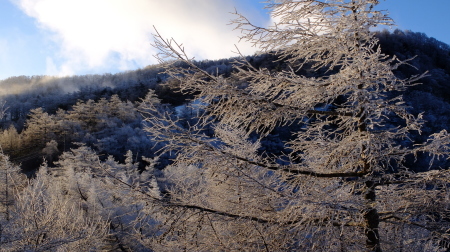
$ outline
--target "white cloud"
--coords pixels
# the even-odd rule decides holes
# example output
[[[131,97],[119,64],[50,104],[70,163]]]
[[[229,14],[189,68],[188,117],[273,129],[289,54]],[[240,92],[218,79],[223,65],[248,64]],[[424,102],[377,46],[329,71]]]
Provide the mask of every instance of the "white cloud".
[[[58,69],[56,65],[51,57],[46,57],[46,69],[47,73],[45,74],[50,75],[57,75],[59,73]]]
[[[28,15],[36,19],[41,29],[52,32],[51,38],[58,46],[58,52],[47,57],[48,72],[55,72],[55,67],[60,74],[74,74],[91,70],[107,70],[113,68],[122,70],[133,69],[155,63],[154,55],[156,51],[150,45],[153,41],[151,34],[154,33],[153,24],[165,36],[174,38],[185,46],[187,52],[199,59],[213,59],[234,56],[231,52],[238,41],[238,31],[232,31],[233,27],[227,25],[234,16],[228,13],[234,11],[233,1],[222,0],[87,0],[15,0],[17,5]],[[241,51],[247,55],[255,50],[248,45],[239,44]]]

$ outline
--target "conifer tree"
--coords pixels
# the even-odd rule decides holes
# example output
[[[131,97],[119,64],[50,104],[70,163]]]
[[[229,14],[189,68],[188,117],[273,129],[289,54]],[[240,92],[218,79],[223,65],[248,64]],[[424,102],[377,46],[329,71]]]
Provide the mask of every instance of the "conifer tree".
[[[54,116],[50,115],[46,112],[44,112],[43,108],[40,107],[35,109],[30,110],[29,118],[26,122],[26,129],[24,132],[27,143],[28,144],[34,147],[40,147],[44,146],[49,141],[52,136],[55,127],[55,123]]]
[[[8,155],[7,157],[1,150],[0,155],[0,216],[0,220],[4,220],[9,221],[11,214],[12,207],[14,202],[14,196],[20,189],[24,185],[25,175],[21,174],[19,167],[10,162]]]
[[[9,129],[5,129],[1,135],[0,142],[2,147],[5,152],[9,153],[13,153],[18,151],[21,147],[21,137],[18,132],[14,125],[10,125]]]
[[[147,118],[151,127],[146,128],[153,138],[165,144],[165,151],[177,153],[173,165],[165,169],[167,189],[164,199],[149,198],[155,204],[163,204],[169,211],[161,219],[161,232],[154,244],[181,250],[203,250],[308,251],[312,250],[329,251],[411,251],[438,250],[448,238],[449,212],[449,172],[432,166],[436,158],[447,157],[450,138],[445,130],[430,136],[426,142],[416,143],[410,138],[411,133],[420,131],[423,124],[422,116],[409,113],[400,93],[418,82],[424,74],[402,80],[392,72],[401,65],[408,63],[382,53],[371,29],[379,25],[392,23],[388,16],[376,9],[378,0],[281,0],[267,2],[276,24],[268,28],[256,26],[239,14],[234,23],[243,33],[242,39],[252,42],[265,53],[274,54],[278,59],[287,62],[287,67],[277,73],[264,68],[257,68],[244,59],[236,61],[234,74],[229,78],[208,73],[195,65],[182,46],[173,40],[166,40],[157,32],[155,45],[160,51],[158,57],[166,67],[166,73],[180,82],[181,90],[195,93],[203,103],[206,112],[196,125],[183,129],[171,115],[153,111],[160,116]],[[280,125],[295,130],[284,144],[283,154],[274,156],[261,151],[261,142]],[[407,159],[422,152],[431,153],[430,171],[416,174],[405,165]],[[212,139],[203,133],[213,127],[215,135]],[[189,67],[180,67],[179,60]]]
[[[15,199],[10,220],[6,223],[5,234],[2,240],[3,243],[1,247],[1,251],[84,251],[89,250],[98,251],[105,245],[107,233],[108,222],[103,220],[100,216],[89,216],[89,212],[78,202],[70,198],[70,191],[64,190],[61,184],[61,181],[48,173],[48,169],[44,164],[36,174],[36,178],[30,181],[26,187],[15,195]]]

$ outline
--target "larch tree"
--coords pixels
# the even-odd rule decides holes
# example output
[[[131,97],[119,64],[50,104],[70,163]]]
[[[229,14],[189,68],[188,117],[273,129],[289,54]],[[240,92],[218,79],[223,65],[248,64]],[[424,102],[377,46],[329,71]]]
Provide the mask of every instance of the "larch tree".
[[[21,137],[14,126],[15,125],[10,125],[10,127],[2,132],[0,139],[0,142],[1,146],[5,152],[10,153],[18,152],[18,151],[21,147]]]
[[[22,188],[24,183],[24,175],[20,171],[20,167],[19,167],[11,162],[8,155],[4,154],[3,149],[1,144],[3,144],[8,141],[14,141],[11,139],[3,139],[6,137],[4,136],[15,135],[6,133],[8,130],[5,130],[2,135],[2,138],[0,142],[0,210],[0,247],[4,243],[5,233],[5,226],[7,225],[11,218],[12,207],[14,203],[14,194]],[[0,101],[0,120],[2,120],[6,113],[5,103]],[[9,130],[9,131],[14,132],[17,136],[17,132],[13,126]],[[13,147],[11,142],[10,149],[14,148]]]
[[[157,33],[155,43],[160,61],[166,66],[166,74],[179,81],[181,90],[194,93],[204,106],[204,112],[197,124],[183,127],[168,114],[150,117],[148,131],[153,138],[165,144],[164,150],[176,154],[173,164],[165,169],[167,190],[163,199],[151,199],[156,204],[164,204],[169,209],[161,221],[160,233],[154,240],[153,249],[159,245],[167,248],[203,251],[217,250],[292,251],[429,251],[442,249],[449,238],[449,170],[432,167],[433,161],[448,155],[449,137],[445,130],[430,136],[426,142],[415,143],[410,134],[419,132],[423,123],[422,115],[411,115],[400,94],[426,74],[400,80],[393,72],[401,65],[408,63],[382,53],[371,30],[378,25],[390,25],[391,19],[377,8],[378,0],[269,0],[267,6],[276,23],[268,28],[256,26],[239,14],[234,23],[243,34],[242,39],[252,42],[264,53],[272,54],[288,65],[284,70],[277,72],[255,67],[244,58],[236,61],[234,73],[229,77],[211,74],[199,68],[186,53],[182,45]],[[273,155],[262,151],[261,142],[280,126],[295,130],[291,138],[285,141],[282,155]],[[431,154],[430,171],[422,173],[413,173],[404,163],[422,151]],[[213,128],[214,137],[207,136],[204,130]]]
[[[0,146],[0,210],[0,239],[2,236],[2,221],[9,221],[10,219],[12,207],[14,203],[14,196],[24,185],[25,175],[21,174],[20,167],[16,166],[10,161],[8,156],[4,154]]]
[[[44,147],[47,142],[51,139],[55,128],[56,127],[54,117],[53,115],[50,115],[41,108],[40,107],[35,109],[30,110],[29,118],[26,122],[26,128],[24,132],[25,138],[24,136],[24,140],[29,146],[36,147]]]
[[[28,181],[28,185],[23,188],[20,192],[15,192],[14,203],[11,209],[10,220],[6,222],[1,244],[1,251],[99,251],[104,247],[107,240],[108,230],[108,222],[104,220],[101,216],[90,216],[90,209],[83,209],[83,205],[75,198],[70,190],[63,190],[62,180],[49,174],[47,167],[42,165],[33,180]]]

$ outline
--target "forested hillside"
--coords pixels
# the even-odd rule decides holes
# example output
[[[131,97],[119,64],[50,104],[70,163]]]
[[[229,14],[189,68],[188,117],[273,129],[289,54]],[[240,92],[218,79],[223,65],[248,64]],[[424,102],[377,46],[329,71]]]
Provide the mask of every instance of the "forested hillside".
[[[160,64],[125,73],[63,77],[41,76],[17,76],[0,81],[1,100],[3,105],[0,136],[0,251],[313,251],[450,251],[449,155],[450,107],[450,46],[420,33],[398,30],[373,32],[367,27],[377,25],[379,12],[373,11],[373,1],[358,0],[350,2],[332,1],[333,5],[311,4],[300,7],[291,6],[288,1],[273,5],[271,9],[286,18],[285,23],[272,33],[261,29],[251,29],[247,19],[239,16],[235,23],[245,33],[244,38],[263,44],[262,53],[221,60],[190,61],[177,46],[156,35],[156,45],[163,55],[173,58]],[[312,34],[290,37],[289,29],[299,25],[292,20],[304,20],[311,15],[323,14],[330,22],[311,22],[301,27]],[[313,25],[323,27],[320,32]]]
[[[65,77],[35,76],[23,76],[13,77],[0,81],[0,85],[4,93],[1,99],[5,103],[6,113],[1,122],[3,134],[0,139],[3,150],[13,160],[23,164],[25,169],[31,171],[39,166],[44,158],[52,162],[61,153],[75,147],[73,143],[84,143],[100,153],[113,156],[121,161],[128,150],[143,156],[154,156],[155,151],[150,140],[142,129],[142,117],[138,107],[151,89],[168,109],[174,111],[178,107],[177,114],[187,120],[193,120],[193,114],[180,105],[188,103],[193,96],[179,92],[177,81],[168,77],[161,65],[154,65],[146,68],[117,74],[93,75]],[[414,58],[409,62],[412,66],[403,66],[395,73],[401,78],[426,72],[428,76],[420,80],[420,85],[408,88],[404,95],[412,113],[416,114],[424,112],[425,126],[422,130],[428,135],[442,129],[447,129],[450,124],[450,95],[448,87],[450,80],[450,46],[420,33],[397,30],[390,32],[385,30],[374,35],[379,38],[382,51],[388,55],[395,55],[404,60]],[[266,68],[273,73],[289,69],[286,60],[278,60],[269,53],[245,57],[256,68]],[[209,73],[229,77],[233,71],[233,63],[237,58],[211,61],[207,60],[194,63]],[[278,138],[265,141],[264,150],[279,151],[280,141],[287,140]],[[51,155],[41,152],[53,139],[57,144]],[[275,135],[287,138],[290,130],[284,127],[274,130]],[[298,73],[313,76],[324,74],[306,67]]]

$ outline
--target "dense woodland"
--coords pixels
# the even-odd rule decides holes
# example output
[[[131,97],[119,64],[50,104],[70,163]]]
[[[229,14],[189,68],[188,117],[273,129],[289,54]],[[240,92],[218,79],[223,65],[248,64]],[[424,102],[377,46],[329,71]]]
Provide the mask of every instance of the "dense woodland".
[[[141,103],[154,93],[166,109],[180,117],[185,121],[195,120],[195,115],[189,105],[194,96],[179,92],[178,82],[167,75],[161,65],[153,65],[142,69],[116,74],[94,75],[63,77],[39,76],[23,76],[11,77],[0,82],[0,86],[11,94],[6,94],[1,97],[4,104],[5,114],[1,122],[3,134],[0,140],[4,153],[9,155],[11,160],[24,164],[23,169],[32,173],[42,162],[43,158],[51,162],[62,153],[76,147],[78,143],[83,143],[105,156],[112,155],[118,160],[123,161],[125,153],[129,150],[138,155],[137,159],[142,160],[140,156],[154,156],[156,151],[151,140],[143,130]],[[403,94],[412,114],[424,113],[425,126],[422,130],[428,135],[450,126],[449,102],[450,92],[448,88],[450,81],[450,46],[420,33],[397,30],[392,32],[385,30],[374,34],[379,39],[382,51],[389,55],[395,55],[402,59],[415,58],[409,63],[413,66],[403,66],[395,72],[400,78],[426,72],[427,76],[420,80],[420,85],[411,87]],[[237,58],[219,60],[207,60],[195,62],[201,69],[213,74],[229,76],[233,73],[233,63]],[[277,61],[273,55],[265,54],[245,57],[256,68],[266,68],[270,71],[279,72],[287,69],[286,61]],[[279,151],[281,139],[277,138],[264,142],[264,149]],[[50,156],[42,151],[53,139],[58,144]],[[273,134],[288,138],[289,130],[285,127],[276,128]],[[318,75],[323,74],[307,68],[298,74]],[[426,165],[422,168],[415,164],[411,169],[427,169]],[[420,135],[414,136],[419,139]]]
[[[312,3],[304,12],[286,2],[272,5],[273,10],[282,13],[290,8],[300,12],[327,13],[330,8],[354,8],[346,15],[353,18],[358,29],[357,49],[350,47],[347,61],[334,62],[334,48],[326,48],[326,53],[320,54],[325,63],[319,64],[315,54],[303,55],[295,49],[267,46],[258,54],[227,59],[195,61],[174,52],[181,49],[160,39],[156,46],[175,60],[124,73],[62,77],[42,76],[17,76],[0,81],[2,111],[0,145],[2,150],[0,164],[0,251],[279,251],[382,251],[450,251],[450,186],[447,136],[441,131],[450,129],[450,46],[420,33],[397,30],[370,31],[361,25],[372,21],[362,14],[373,10],[366,6],[375,2],[358,0],[326,7]],[[366,87],[367,93],[338,87],[325,99],[297,98],[296,92],[310,92],[310,96],[319,96],[322,91],[298,90],[288,85],[285,93],[275,90],[274,84],[324,82],[329,79],[354,78],[346,69],[352,69],[359,47],[366,49],[369,56],[362,57],[363,62],[378,56],[376,64],[398,64],[382,55],[396,56],[402,64],[388,69],[394,74],[378,77],[376,85]],[[311,105],[293,109],[299,100]],[[236,24],[252,25],[240,17]],[[349,114],[356,119],[352,122],[342,119]],[[333,24],[353,34],[352,29]],[[377,202],[379,210],[371,206]]]

